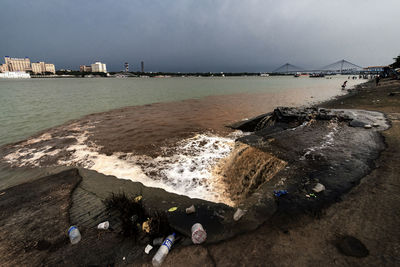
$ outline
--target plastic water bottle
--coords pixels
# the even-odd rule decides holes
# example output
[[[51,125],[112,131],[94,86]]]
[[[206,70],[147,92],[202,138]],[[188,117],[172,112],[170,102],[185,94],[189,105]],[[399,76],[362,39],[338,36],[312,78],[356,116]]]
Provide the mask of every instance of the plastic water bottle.
[[[70,239],[71,244],[77,244],[81,239],[81,235],[77,227],[75,226],[71,226],[68,231],[68,235]]]
[[[152,260],[153,267],[154,266],[161,266],[162,263],[166,257],[173,244],[174,243],[176,234],[174,232],[173,234],[168,236],[164,241],[154,256]]]

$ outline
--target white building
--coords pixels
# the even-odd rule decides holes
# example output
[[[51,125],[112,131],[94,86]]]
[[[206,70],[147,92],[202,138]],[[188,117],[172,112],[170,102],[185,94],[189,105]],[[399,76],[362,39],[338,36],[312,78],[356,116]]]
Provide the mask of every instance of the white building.
[[[91,64],[92,72],[100,72],[107,73],[106,64],[100,62],[96,62],[93,64]]]
[[[31,78],[30,74],[22,71],[17,71],[19,72],[8,72],[0,73],[0,78]]]

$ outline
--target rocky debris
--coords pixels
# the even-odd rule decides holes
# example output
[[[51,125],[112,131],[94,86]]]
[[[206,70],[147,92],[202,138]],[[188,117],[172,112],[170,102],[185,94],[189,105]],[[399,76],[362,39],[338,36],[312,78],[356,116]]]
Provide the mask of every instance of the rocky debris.
[[[356,257],[360,258],[369,256],[369,251],[366,247],[361,241],[356,238],[352,236],[345,236],[343,237],[337,241],[337,247],[341,253],[348,256]]]
[[[349,126],[356,127],[363,127],[366,125],[378,124],[372,120],[375,119],[361,113],[357,115],[357,111],[333,109],[328,109],[313,107],[302,108],[286,107],[278,107],[271,113],[264,114],[242,122],[234,123],[228,127],[248,132],[265,131],[269,133],[274,133],[291,128],[295,128],[304,124],[311,124],[317,121],[328,121],[335,120],[339,122],[348,122]]]
[[[254,131],[255,128],[259,122],[267,116],[269,116],[273,113],[266,113],[253,118],[240,121],[226,126],[233,129],[239,129],[245,132],[249,132]]]
[[[258,123],[252,134],[243,136],[237,140],[237,144],[244,144],[256,150],[261,154],[265,153],[285,163],[284,168],[276,168],[276,172],[261,181],[242,203],[248,203],[251,196],[256,194],[266,201],[273,201],[268,197],[273,196],[273,192],[284,187],[290,194],[274,199],[278,213],[293,215],[305,213],[318,214],[322,208],[340,199],[341,195],[345,193],[358,183],[373,167],[372,162],[385,147],[382,137],[378,132],[389,127],[385,117],[382,113],[369,111],[357,110],[305,108],[279,108],[275,109],[271,114],[258,119]],[[242,152],[240,162],[249,162],[260,165],[251,167],[255,170],[263,169],[260,161]],[[364,125],[373,125],[374,123],[379,126],[365,130]],[[254,204],[261,200],[254,198]],[[251,177],[247,173],[244,177]],[[326,186],[330,190],[324,190]]]

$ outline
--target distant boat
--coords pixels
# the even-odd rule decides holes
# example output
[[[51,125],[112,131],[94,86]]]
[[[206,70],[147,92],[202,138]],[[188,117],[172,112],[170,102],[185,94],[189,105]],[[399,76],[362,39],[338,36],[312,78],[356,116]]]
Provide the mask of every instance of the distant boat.
[[[315,74],[310,74],[309,78],[310,77],[311,78],[319,78],[324,77],[326,76],[322,73],[313,73]]]

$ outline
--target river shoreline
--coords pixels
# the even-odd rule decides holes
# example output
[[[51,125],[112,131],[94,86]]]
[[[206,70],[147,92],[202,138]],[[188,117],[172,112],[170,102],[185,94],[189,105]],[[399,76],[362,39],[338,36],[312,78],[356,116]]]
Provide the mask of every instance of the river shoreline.
[[[185,263],[191,262],[194,265],[218,265],[222,266],[231,265],[238,262],[244,265],[263,265],[278,260],[283,265],[287,265],[281,260],[289,258],[285,256],[291,246],[299,245],[301,247],[302,242],[309,242],[306,237],[317,233],[310,229],[311,225],[321,222],[308,215],[301,215],[300,219],[294,222],[287,218],[283,219],[274,217],[258,227],[259,223],[255,223],[253,226],[245,225],[239,226],[244,230],[239,229],[233,234],[229,234],[230,240],[198,247],[183,247],[172,250],[167,259],[166,266],[179,263],[184,264],[181,259],[185,258]],[[62,239],[64,229],[55,229],[55,231],[61,231],[58,235],[58,241],[51,244],[59,244],[60,249],[55,249],[55,251],[45,249],[37,251],[40,247],[34,240],[24,250],[28,257],[31,256],[39,261],[49,264],[54,263],[55,258],[58,256],[64,259],[64,265],[67,262],[74,264],[89,264],[95,262],[98,264],[105,264],[117,263],[115,264],[133,263],[138,261],[147,264],[149,257],[140,250],[141,246],[137,247],[138,251],[133,254],[128,253],[127,246],[132,245],[132,241],[124,240],[120,245],[116,245],[119,238],[115,233],[101,235],[109,241],[106,241],[98,238],[95,242],[93,237],[96,233],[88,228],[87,233],[88,239],[94,243],[89,244],[88,241],[82,242],[81,247],[88,246],[88,252],[79,252],[77,258],[72,261],[66,257],[75,250]],[[329,108],[352,108],[382,111],[386,113],[393,127],[384,133],[388,147],[377,161],[380,162],[385,156],[385,152],[395,148],[387,136],[387,133],[397,129],[396,122],[399,111],[397,96],[389,97],[387,93],[398,88],[398,84],[389,85],[390,81],[383,81],[381,87],[375,88],[371,83],[360,86],[349,94],[327,102],[317,105]],[[110,192],[110,188],[118,189],[123,187],[109,184],[99,187],[94,179],[98,175],[91,172],[87,172],[83,170],[79,170],[77,174],[75,171],[74,177],[84,176],[83,181],[80,185],[72,184],[72,188],[77,188],[83,191],[90,192],[94,192],[104,198]],[[184,207],[194,201],[184,197],[175,200],[170,198],[170,194],[162,192],[164,190],[159,190],[158,198],[151,201],[148,205],[153,206],[161,206],[165,209],[172,205],[177,203]],[[17,255],[21,248],[16,245],[11,247],[7,241],[3,239],[0,242],[0,247],[4,255],[2,261],[9,265],[15,262],[23,263],[27,258],[21,257],[11,260],[12,255]],[[291,259],[296,258],[301,265],[306,265],[311,263],[310,258],[319,263],[331,263],[332,257],[327,258],[316,258],[321,254],[315,253],[308,258],[292,250]],[[334,260],[347,264],[358,264],[347,257],[340,254],[331,252],[329,249],[336,249],[325,244],[325,251],[335,254],[339,258]],[[130,188],[131,193],[142,194],[146,198],[146,192],[151,193],[145,188],[139,186],[135,188],[131,187],[131,182],[125,181],[119,182]],[[286,248],[276,252],[277,247],[272,244],[266,246],[265,242],[260,242],[261,236],[263,240],[276,240],[277,243],[281,242]],[[217,216],[212,212],[217,209],[211,204],[204,206],[204,217]],[[232,216],[234,210],[221,206],[219,211],[221,211],[220,216]],[[67,194],[61,201],[68,206],[74,205],[74,195],[72,194],[68,198]],[[215,226],[215,231],[209,231],[210,240],[215,239],[218,232],[223,231],[222,226]],[[100,252],[105,253],[104,258],[96,260],[93,255],[84,260],[85,254],[96,253]],[[102,244],[109,242],[109,244],[115,244],[119,249],[112,248],[114,252],[104,252],[111,248]],[[6,193],[0,196],[0,201],[10,201],[11,195]],[[298,231],[303,232],[302,227],[308,228],[306,236],[296,236]],[[343,201],[326,209],[328,214],[331,209],[338,209],[338,206],[343,205]],[[293,230],[295,241],[291,243],[287,243],[286,237],[292,236]],[[259,227],[255,231],[234,237],[238,233],[243,232]],[[363,178],[360,186],[357,186],[351,191],[350,196],[363,185],[365,178]],[[5,235],[7,232],[6,228],[7,223],[3,221],[1,228]],[[398,132],[395,132],[394,136],[390,136],[394,142],[398,142]],[[236,255],[228,259],[222,256],[228,252]],[[380,170],[385,163],[381,163],[380,168],[372,171],[368,176]],[[172,201],[161,204],[162,200],[167,197]],[[243,251],[239,244],[245,243],[247,248]],[[371,246],[368,242],[366,245],[370,250],[371,256],[374,255],[371,251]],[[380,101],[376,101],[376,93],[379,94]],[[265,249],[270,250],[271,254],[266,255]],[[87,207],[93,208],[97,206],[93,204]],[[193,255],[188,258],[180,255]],[[204,201],[196,202],[200,206]],[[265,218],[268,218],[272,213],[268,213]],[[64,228],[69,224],[64,221]],[[321,237],[329,236],[328,232]],[[375,263],[379,263],[379,259],[375,259]],[[34,256],[29,253],[34,253],[39,254]],[[106,180],[102,179],[102,183],[106,183]],[[379,230],[376,234],[379,239]],[[7,251],[12,248],[16,251]],[[392,238],[399,237],[394,234]],[[18,186],[13,189],[18,191]],[[358,238],[365,242],[359,235]],[[352,228],[356,227],[352,222]],[[295,251],[299,247],[293,247]],[[52,183],[50,178],[48,184]],[[345,195],[343,199],[349,198]],[[12,212],[8,215],[12,217]],[[126,257],[125,262],[122,257]],[[392,259],[392,263],[397,262]],[[376,92],[377,88],[381,91]],[[188,224],[193,223],[189,220]],[[125,256],[124,252],[129,254]],[[208,206],[212,206],[211,210]],[[330,239],[328,243],[332,243]],[[257,246],[255,242],[259,242]],[[323,217],[327,215],[320,215]],[[322,243],[327,242],[323,240]]]

